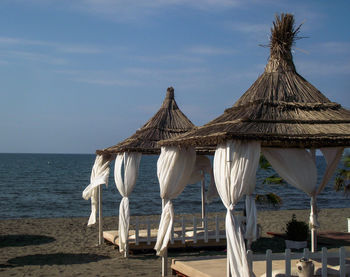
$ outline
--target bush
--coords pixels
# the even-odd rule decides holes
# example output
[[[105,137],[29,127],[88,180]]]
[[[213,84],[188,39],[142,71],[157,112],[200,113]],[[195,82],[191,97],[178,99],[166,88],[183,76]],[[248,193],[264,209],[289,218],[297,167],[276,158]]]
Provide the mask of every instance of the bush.
[[[309,229],[308,224],[302,221],[297,221],[296,218],[295,214],[293,214],[292,218],[286,225],[286,232],[287,238],[288,240],[299,241],[306,241],[308,237],[309,231]]]

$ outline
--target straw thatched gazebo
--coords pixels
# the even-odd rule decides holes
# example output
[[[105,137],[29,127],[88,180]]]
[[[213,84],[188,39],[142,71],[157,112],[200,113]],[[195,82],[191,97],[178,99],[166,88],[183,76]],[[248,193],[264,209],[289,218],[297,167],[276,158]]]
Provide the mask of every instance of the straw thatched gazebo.
[[[97,150],[96,154],[100,155],[111,154],[116,154],[126,152],[136,152],[144,154],[157,155],[160,153],[160,147],[156,144],[161,140],[165,140],[184,133],[194,128],[195,126],[178,107],[174,97],[174,88],[170,86],[167,90],[166,96],[158,112],[130,137],[115,145],[101,150]]]
[[[233,233],[239,232],[232,214],[236,202],[244,195],[250,195],[254,189],[255,183],[255,175],[260,153],[260,149],[278,173],[289,183],[301,189],[311,197],[311,207],[310,222],[315,236],[315,229],[318,225],[317,218],[316,197],[328,182],[338,163],[344,148],[350,146],[350,111],[345,109],[339,104],[332,102],[317,89],[301,76],[297,72],[293,62],[291,49],[297,38],[300,27],[294,28],[294,16],[290,14],[277,15],[271,31],[270,45],[270,57],[264,72],[231,108],[226,109],[222,115],[204,125],[177,137],[160,142],[162,149],[202,147],[216,147],[213,166],[215,182],[221,198],[228,210],[226,225],[226,232],[228,247],[228,265],[233,276],[248,276],[244,270],[247,266],[241,236]],[[322,182],[316,187],[317,171],[315,163],[315,149],[320,149],[326,158],[327,168]]]
[[[115,180],[118,190],[123,197],[120,204],[119,217],[119,247],[126,257],[128,254],[128,235],[130,215],[128,197],[131,193],[136,182],[140,160],[142,154],[153,155],[158,155],[160,152],[160,148],[157,144],[158,141],[171,138],[184,133],[194,128],[194,125],[179,108],[174,98],[174,89],[169,87],[162,105],[155,115],[130,137],[115,145],[101,150],[96,151],[97,156],[92,171],[90,185],[84,190],[83,196],[86,200],[91,198],[92,210],[88,225],[96,224],[97,205],[99,212],[99,244],[102,244],[102,215],[101,196],[102,192],[101,187],[102,184],[107,184],[109,175],[109,164],[115,158],[115,169],[114,174]],[[201,157],[200,160],[205,162],[207,169],[210,162],[208,158]],[[202,200],[204,200],[204,182],[202,179]]]

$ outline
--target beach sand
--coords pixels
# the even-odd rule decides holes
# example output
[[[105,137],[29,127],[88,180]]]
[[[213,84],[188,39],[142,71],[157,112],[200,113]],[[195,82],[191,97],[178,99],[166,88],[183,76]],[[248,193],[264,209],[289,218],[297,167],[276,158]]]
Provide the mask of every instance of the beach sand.
[[[128,259],[124,258],[114,246],[105,244],[96,247],[98,226],[86,227],[87,218],[55,218],[51,219],[26,219],[0,220],[0,276],[161,276],[161,259],[153,253],[146,253],[132,254]],[[291,219],[292,214],[296,214],[298,220],[308,221],[309,210],[284,210],[282,211],[258,211],[258,220],[262,227],[262,238],[252,246],[254,251],[263,252],[269,247],[275,252],[284,250],[283,240],[274,238],[266,234],[266,232],[283,232],[286,222]],[[321,231],[334,231],[347,232],[347,219],[350,215],[350,208],[342,209],[325,209],[320,211],[319,218],[321,225]],[[190,257],[202,255],[226,255],[225,251],[221,249],[213,250],[193,249],[185,252],[170,252],[168,257]],[[118,225],[116,217],[106,217],[104,221],[104,230],[116,229]],[[337,245],[329,245],[330,248]]]

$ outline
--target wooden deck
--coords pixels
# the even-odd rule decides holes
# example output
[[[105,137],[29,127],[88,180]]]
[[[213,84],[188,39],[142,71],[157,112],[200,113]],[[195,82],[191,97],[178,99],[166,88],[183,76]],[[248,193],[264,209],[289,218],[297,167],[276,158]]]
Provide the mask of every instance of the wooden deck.
[[[224,231],[221,231],[219,235],[220,235],[221,239],[213,238],[215,231],[209,230],[205,236],[204,230],[197,230],[196,238],[194,239],[193,229],[187,228],[184,233],[185,235],[183,239],[182,234],[182,228],[174,228],[174,237],[173,242],[169,242],[168,249],[176,249],[194,247],[198,248],[207,247],[226,247],[226,236]],[[152,229],[148,230],[138,230],[138,238],[136,242],[136,236],[134,230],[129,230],[129,250],[145,250],[154,248],[157,236],[157,229]],[[109,231],[103,231],[103,238],[107,241],[119,247],[119,242],[118,231],[114,230]]]
[[[174,274],[178,274],[178,276],[199,277],[226,277],[227,262],[226,257],[218,256],[214,256],[212,257],[201,257],[193,258],[173,259],[171,267]],[[322,275],[322,270],[325,270],[322,266],[322,262],[320,258],[311,258],[315,266],[315,275],[313,276],[350,276],[350,267],[349,260],[342,261],[342,271],[340,275],[340,257],[332,253],[328,253],[330,257],[326,260],[326,271],[324,271]],[[284,253],[275,253],[270,255],[270,263],[269,268],[271,276],[285,276],[286,268],[286,261],[284,258]],[[256,277],[266,277],[267,267],[267,259],[264,255],[258,254],[260,255],[252,255],[252,269]],[[296,265],[299,259],[293,259],[289,260],[290,276],[298,276]],[[321,252],[317,253],[309,253],[313,256],[322,256]],[[291,254],[291,256],[303,256],[301,252],[296,254]]]

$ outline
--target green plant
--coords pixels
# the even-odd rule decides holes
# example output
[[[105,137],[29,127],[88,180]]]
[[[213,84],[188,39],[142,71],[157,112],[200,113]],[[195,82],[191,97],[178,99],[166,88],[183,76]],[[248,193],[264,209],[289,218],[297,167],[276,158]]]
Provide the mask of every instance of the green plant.
[[[286,235],[288,240],[299,241],[306,241],[308,237],[309,232],[309,228],[308,224],[302,221],[298,221],[296,218],[295,213],[294,215],[293,213],[292,218],[286,225]]]
[[[257,194],[255,200],[257,203],[270,205],[275,208],[279,208],[280,207],[282,203],[282,199],[277,195],[273,193],[269,193],[265,194]]]
[[[341,167],[338,170],[335,179],[334,189],[337,191],[343,190],[345,195],[348,196],[350,195],[350,153],[347,153],[344,157],[342,161]]]
[[[276,209],[280,208],[282,204],[282,200],[278,195],[274,193],[269,191],[271,187],[268,186],[272,185],[270,186],[277,185],[281,185],[285,184],[284,180],[276,173],[267,159],[261,154],[260,157],[259,161],[259,165],[260,169],[264,170],[268,176],[267,178],[266,175],[261,179],[259,181],[263,186],[259,187],[265,192],[257,194],[256,195],[256,199],[255,197],[256,202],[263,205],[267,205]]]

